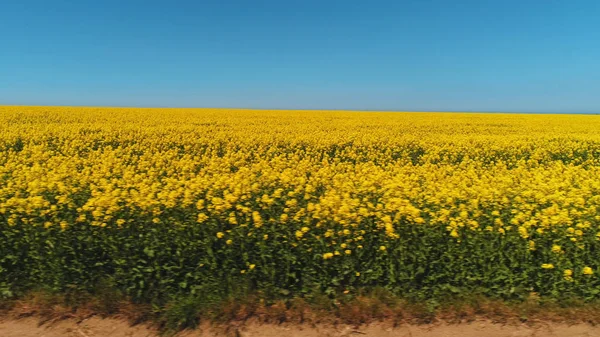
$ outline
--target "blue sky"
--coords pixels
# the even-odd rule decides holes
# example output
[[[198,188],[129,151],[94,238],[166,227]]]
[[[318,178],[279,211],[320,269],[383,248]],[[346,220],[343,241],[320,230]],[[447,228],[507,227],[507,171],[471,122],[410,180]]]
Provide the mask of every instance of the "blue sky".
[[[86,0],[0,0],[0,104],[19,105],[78,105],[219,107],[447,111],[582,112],[600,112],[600,0],[475,0],[345,1],[309,0],[222,1]]]

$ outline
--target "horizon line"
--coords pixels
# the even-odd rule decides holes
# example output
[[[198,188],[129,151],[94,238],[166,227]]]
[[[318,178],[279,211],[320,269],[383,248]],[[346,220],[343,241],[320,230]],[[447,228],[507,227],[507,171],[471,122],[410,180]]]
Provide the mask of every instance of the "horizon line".
[[[0,107],[54,107],[77,108],[91,108],[132,109],[136,108],[141,109],[206,109],[229,110],[251,110],[262,111],[266,110],[283,111],[327,111],[350,112],[369,112],[392,113],[459,113],[502,114],[532,114],[541,115],[546,114],[553,115],[557,114],[566,115],[572,114],[583,115],[600,115],[600,112],[564,112],[557,111],[553,112],[543,111],[513,111],[491,110],[415,110],[363,109],[351,109],[339,108],[335,109],[327,108],[267,108],[245,107],[214,107],[207,106],[203,107],[197,106],[151,106],[129,105],[64,105],[60,104],[40,105],[10,104],[0,104]]]

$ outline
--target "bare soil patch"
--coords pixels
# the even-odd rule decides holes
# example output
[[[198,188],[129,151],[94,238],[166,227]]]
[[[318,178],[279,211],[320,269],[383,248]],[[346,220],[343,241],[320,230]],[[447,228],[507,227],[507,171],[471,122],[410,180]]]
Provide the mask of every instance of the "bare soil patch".
[[[216,326],[204,325],[194,331],[183,331],[175,336],[182,337],[210,337],[225,336],[248,337],[359,337],[363,336],[382,337],[504,337],[587,337],[600,336],[600,327],[582,323],[572,324],[538,322],[534,324],[504,324],[483,320],[454,324],[442,323],[418,325],[406,324],[395,327],[385,323],[377,323],[361,326],[319,324],[315,325],[303,324],[266,324],[255,322],[247,322],[242,325]],[[80,321],[73,319],[68,319],[46,322],[34,317],[11,319],[7,318],[0,320],[0,336],[7,337],[159,337],[158,331],[152,327],[144,324],[132,325],[123,319],[93,317]]]

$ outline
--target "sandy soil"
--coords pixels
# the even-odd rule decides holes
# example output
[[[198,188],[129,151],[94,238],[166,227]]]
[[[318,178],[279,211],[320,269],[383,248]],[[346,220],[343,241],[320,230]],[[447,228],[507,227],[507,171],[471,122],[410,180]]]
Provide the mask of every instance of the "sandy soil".
[[[392,328],[379,323],[357,328],[345,325],[333,326],[326,325],[316,326],[284,324],[280,325],[268,325],[253,323],[246,323],[243,327],[217,328],[211,328],[207,326],[195,331],[188,331],[178,334],[179,337],[211,337],[224,336],[247,337],[351,337],[369,336],[378,337],[486,337],[587,337],[600,336],[600,326],[593,326],[582,324],[571,325],[551,323],[538,323],[532,326],[524,325],[511,325],[497,324],[486,321],[478,321],[472,323],[454,324],[408,325]],[[50,323],[40,324],[40,320],[33,318],[0,320],[0,337],[7,337],[158,337],[157,331],[144,325],[132,326],[123,320],[111,319],[92,318],[79,322],[72,320],[63,320]]]

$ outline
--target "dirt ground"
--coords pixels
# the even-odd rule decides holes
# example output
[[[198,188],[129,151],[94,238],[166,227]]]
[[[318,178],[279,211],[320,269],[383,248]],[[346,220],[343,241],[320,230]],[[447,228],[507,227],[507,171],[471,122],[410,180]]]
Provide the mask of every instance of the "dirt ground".
[[[345,325],[332,326],[328,325],[314,326],[290,324],[275,325],[252,323],[247,323],[240,327],[217,328],[205,326],[195,331],[188,331],[180,333],[177,337],[211,337],[224,336],[247,337],[353,337],[367,336],[380,337],[529,337],[587,337],[600,336],[600,326],[594,326],[583,324],[570,325],[553,323],[537,323],[533,325],[498,324],[487,321],[477,321],[472,323],[454,324],[406,325],[393,328],[381,323],[373,324],[358,328]],[[32,318],[0,320],[0,337],[158,337],[158,332],[144,325],[132,326],[123,320],[92,317],[81,322],[67,319],[50,323],[40,324],[39,319]]]

